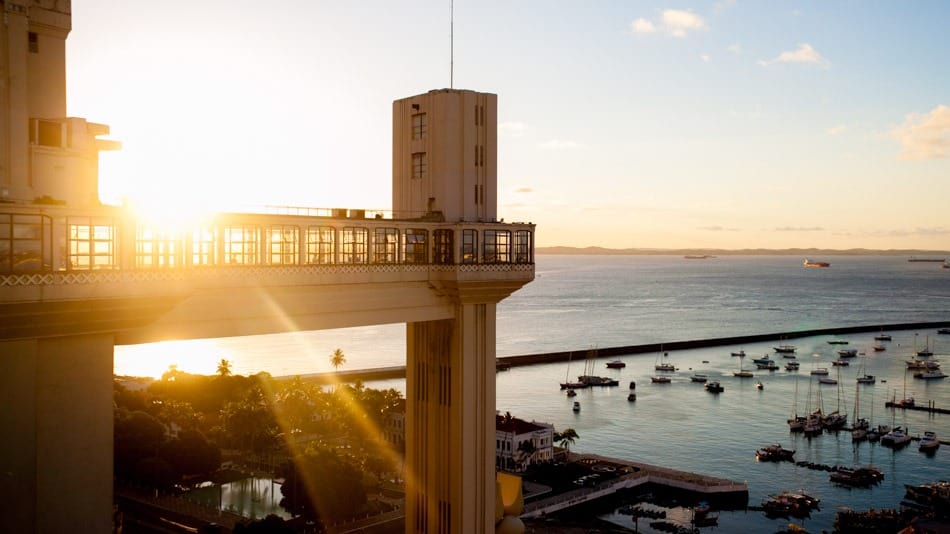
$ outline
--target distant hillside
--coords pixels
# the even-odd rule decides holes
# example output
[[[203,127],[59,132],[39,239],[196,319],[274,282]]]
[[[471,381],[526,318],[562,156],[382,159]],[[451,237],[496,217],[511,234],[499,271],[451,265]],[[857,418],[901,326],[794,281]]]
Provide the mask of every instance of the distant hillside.
[[[740,249],[736,250],[714,249],[654,249],[638,248],[616,249],[597,247],[572,247],[556,246],[554,247],[536,247],[536,254],[585,255],[684,255],[699,256],[766,255],[782,255],[806,257],[836,256],[847,255],[857,256],[868,255],[906,256],[906,257],[950,259],[950,251],[915,250],[907,249],[895,249],[879,250],[858,248],[843,250],[810,248],[804,249]]]

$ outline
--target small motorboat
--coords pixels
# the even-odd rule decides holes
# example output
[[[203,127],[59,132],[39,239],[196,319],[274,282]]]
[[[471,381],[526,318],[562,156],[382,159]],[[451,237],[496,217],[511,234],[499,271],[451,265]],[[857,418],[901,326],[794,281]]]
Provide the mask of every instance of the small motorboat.
[[[823,376],[821,376],[818,380],[819,384],[835,385],[839,382],[835,379]]]
[[[689,378],[693,382],[705,383],[708,379],[708,375],[696,373]]]
[[[580,401],[575,401],[574,400],[572,409],[574,412],[578,412],[581,410],[581,406],[579,402]]]
[[[710,381],[705,384],[705,390],[712,393],[719,393],[725,390],[718,381]]]
[[[568,397],[575,397],[577,394],[575,390],[573,389],[568,389],[566,395]]]
[[[757,382],[756,384],[756,388],[759,390],[763,390],[764,389],[764,385],[760,382]]]
[[[631,402],[636,401],[636,394],[634,393],[629,393],[627,397],[627,400]]]
[[[936,436],[935,432],[929,431],[925,431],[919,442],[919,450],[925,452],[933,451],[940,447],[940,443]]]
[[[606,363],[606,367],[609,368],[614,369],[618,369],[625,368],[626,366],[625,362],[624,362],[620,360],[613,360]]]
[[[671,383],[671,378],[668,376],[654,376],[652,377],[651,378],[651,382],[656,383]]]
[[[744,357],[746,354],[744,350],[738,350],[740,351],[732,352],[731,351],[731,356],[740,357]]]

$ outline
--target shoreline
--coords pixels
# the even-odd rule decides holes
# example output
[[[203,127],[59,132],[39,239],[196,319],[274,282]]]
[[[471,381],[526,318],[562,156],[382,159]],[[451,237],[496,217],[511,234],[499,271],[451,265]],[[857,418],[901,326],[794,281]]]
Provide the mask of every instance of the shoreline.
[[[814,329],[797,331],[737,336],[610,347],[593,349],[596,353],[595,358],[603,358],[637,354],[655,353],[661,350],[677,350],[742,344],[766,341],[776,341],[824,335],[836,335],[873,332],[885,330],[907,330],[946,327],[950,325],[949,321],[880,324],[845,327]],[[278,380],[289,380],[297,377],[322,384],[345,383],[357,381],[381,380],[405,377],[406,366],[386,367],[315,373],[303,375],[284,375],[273,377]],[[576,350],[497,357],[497,362],[508,367],[515,367],[584,359],[592,349]]]

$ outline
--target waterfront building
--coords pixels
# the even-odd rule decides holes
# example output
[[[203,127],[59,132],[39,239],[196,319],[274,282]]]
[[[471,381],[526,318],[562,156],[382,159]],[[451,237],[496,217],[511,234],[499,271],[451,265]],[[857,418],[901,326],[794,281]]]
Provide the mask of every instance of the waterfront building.
[[[495,427],[496,304],[534,278],[534,224],[505,222],[497,216],[496,95],[445,88],[393,102],[393,205],[389,213],[359,209],[283,208],[251,213],[213,213],[191,228],[173,230],[149,225],[125,207],[101,205],[98,199],[98,151],[118,146],[98,139],[108,128],[65,116],[65,40],[71,26],[71,4],[66,0],[0,1],[6,22],[0,29],[0,192],[0,365],[0,427],[11,430],[0,445],[0,497],[9,510],[0,516],[0,532],[107,532],[112,521],[113,357],[114,345],[404,323],[407,329],[406,478],[406,532],[488,532],[494,530],[496,485],[492,452]]]
[[[550,424],[533,421],[529,422],[518,418],[505,416],[498,414],[496,418],[496,452],[496,467],[500,469],[520,471],[532,464],[554,461],[554,427]]]
[[[400,399],[393,409],[387,412],[383,424],[383,440],[391,446],[396,451],[404,454],[405,448],[405,428],[406,420],[405,405],[406,407],[405,399]]]

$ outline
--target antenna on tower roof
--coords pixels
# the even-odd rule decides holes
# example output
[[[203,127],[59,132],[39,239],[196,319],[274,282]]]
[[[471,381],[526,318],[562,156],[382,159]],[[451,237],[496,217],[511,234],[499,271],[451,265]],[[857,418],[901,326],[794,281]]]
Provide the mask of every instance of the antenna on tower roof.
[[[454,89],[454,0],[451,0],[450,5],[450,89]]]

